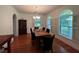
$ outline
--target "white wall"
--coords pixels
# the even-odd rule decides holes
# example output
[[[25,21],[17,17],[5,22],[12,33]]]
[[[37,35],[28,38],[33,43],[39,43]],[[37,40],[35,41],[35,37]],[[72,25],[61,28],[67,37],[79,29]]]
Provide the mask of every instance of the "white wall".
[[[16,14],[18,20],[19,17],[19,14],[18,13],[12,6],[4,5],[0,5],[0,35],[4,35],[13,34],[13,14]],[[16,35],[18,35],[18,27],[17,29],[18,23],[16,19]],[[7,47],[7,44],[4,44],[3,47]],[[14,39],[12,39],[11,41],[12,43]]]
[[[17,18],[16,23],[16,35],[18,35],[18,20],[21,19],[26,19],[27,21],[27,32],[30,33],[30,29],[29,31],[30,27],[34,27],[34,22],[32,17],[35,15],[37,14],[34,14],[22,13],[15,11],[17,10],[12,7],[13,6],[6,5],[2,6],[1,4],[0,6],[0,35],[14,34],[13,33],[13,14],[16,14]],[[52,16],[52,32],[56,34],[58,34],[58,17],[61,11],[64,10],[69,9],[73,11],[74,12],[74,16],[76,16],[76,20],[75,17],[73,22],[75,28],[75,23],[77,26],[76,25],[77,29],[74,28],[73,31],[73,41],[79,42],[79,22],[78,24],[79,20],[79,6],[75,5],[77,6],[70,6],[66,5],[68,6],[61,6],[57,8],[48,14],[48,15]],[[39,14],[41,17],[41,24],[42,28],[44,26],[46,26],[47,15],[41,14],[43,15]]]
[[[13,34],[13,14],[15,13],[17,17],[16,24],[16,35],[18,35],[18,20],[21,19],[26,19],[27,21],[27,32],[30,33],[30,29],[29,31],[30,27],[34,27],[34,22],[32,17],[35,15],[37,14],[35,14],[21,13],[16,11],[12,6],[3,5],[5,6],[0,5],[0,35]],[[52,32],[56,34],[58,34],[58,18],[59,14],[62,10],[69,9],[73,11],[74,12],[74,16],[77,15],[76,18],[78,19],[73,19],[77,21],[76,22],[78,29],[74,29],[73,34],[73,39],[74,41],[78,41],[79,39],[79,35],[78,37],[79,33],[78,34],[79,30],[79,22],[78,24],[79,20],[78,21],[79,17],[78,14],[79,16],[79,6],[60,6],[60,8],[59,6],[57,10],[57,8],[48,14],[48,15],[52,16]],[[46,26],[47,15],[41,14],[43,15],[39,14],[41,17],[41,24],[42,28],[44,26]]]
[[[7,34],[13,34],[13,14],[15,13],[17,15],[17,19],[18,19],[18,12],[12,6],[7,6],[7,5],[0,5],[0,35],[7,35]],[[17,36],[17,33],[16,33]],[[16,29],[16,30],[18,30]],[[17,21],[16,21],[17,22]],[[16,31],[17,32],[17,31]]]
[[[27,33],[30,33],[30,28],[33,27],[34,27],[34,23],[33,16],[37,15],[40,16],[41,16],[41,26],[45,26],[45,15],[35,14],[33,14],[29,13],[31,14],[27,13],[20,13],[20,19],[26,19],[27,21]]]
[[[74,14],[73,16],[76,16],[76,18],[72,19],[75,20],[73,21],[74,28],[75,26],[74,23],[76,23],[76,25],[79,25],[78,21],[79,22],[79,16],[78,15],[79,15],[79,6],[76,5],[76,6],[68,6],[68,5],[67,6],[60,6],[60,7],[58,7],[58,9],[56,9],[49,13],[48,15],[51,15],[52,16],[52,32],[54,32],[55,34],[58,34],[58,22],[59,20],[58,20],[58,17],[61,11],[69,9],[68,10],[72,10]],[[79,42],[79,26],[77,26],[77,29],[76,29],[75,28],[73,29],[73,41]],[[74,22],[74,21],[76,21]]]
[[[30,33],[29,29],[30,27],[34,27],[33,24],[34,26],[34,22],[32,17],[35,15],[37,15],[41,16],[41,26],[45,26],[45,22],[46,16],[44,15],[36,14],[22,13],[18,12],[17,10],[12,7],[14,6],[6,5],[2,6],[4,5],[0,5],[0,35],[2,35],[13,34],[13,14],[16,14],[16,19],[17,17],[16,24],[16,35],[18,35],[18,20],[21,19],[26,19],[27,21],[27,32]]]

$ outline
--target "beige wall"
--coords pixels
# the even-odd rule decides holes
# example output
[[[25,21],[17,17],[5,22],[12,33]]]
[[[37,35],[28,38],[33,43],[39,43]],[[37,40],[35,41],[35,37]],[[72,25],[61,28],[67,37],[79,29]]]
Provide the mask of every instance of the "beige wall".
[[[6,5],[6,6],[4,5],[4,6],[0,5],[0,35],[13,34],[13,14],[15,13],[16,15],[18,15],[17,11],[12,6],[8,6]],[[17,17],[18,18],[18,17]],[[17,29],[16,30],[17,30]],[[17,31],[16,31],[17,32]],[[16,35],[17,35],[17,34]]]
[[[6,5],[2,6],[1,4],[0,9],[0,35],[13,34],[13,14],[16,14],[17,19],[16,20],[16,34],[14,35],[18,35],[18,20],[21,19],[26,19],[27,21],[27,32],[30,33],[29,28],[32,27],[33,27],[34,23],[32,16],[36,15],[40,15],[41,17],[41,26],[45,26],[45,22],[46,16],[44,15],[39,14],[35,14],[21,13],[17,11],[17,10],[13,8],[13,6],[8,5],[10,6]]]
[[[55,34],[58,34],[58,22],[59,20],[58,20],[58,17],[61,11],[63,11],[63,10],[67,10],[67,9],[72,10],[74,14],[73,16],[75,16],[76,18],[73,19],[74,21],[73,22],[74,27],[75,27],[74,23],[77,25],[76,28],[73,28],[73,41],[79,42],[78,40],[79,40],[79,23],[78,22],[79,22],[79,16],[78,15],[79,15],[79,6],[60,6],[60,7],[58,7],[58,9],[56,9],[49,13],[48,15],[51,15],[52,16],[52,32],[54,32]],[[74,22],[75,21],[75,22]]]
[[[33,27],[34,27],[34,23],[33,16],[36,16],[37,15],[41,17],[41,26],[45,26],[45,18],[46,20],[45,15],[40,14],[36,14],[26,13],[20,13],[20,19],[26,19],[27,21],[27,33],[30,33],[30,28]]]
[[[13,14],[16,14],[17,17],[16,22],[16,34],[14,35],[18,35],[18,27],[17,29],[18,24],[17,19],[19,18],[19,14],[18,13],[12,6],[4,5],[5,6],[0,5],[0,35],[4,35],[13,34]],[[3,47],[7,47],[7,44],[4,44]],[[14,39],[13,38],[11,42],[13,42]]]
[[[32,27],[33,27],[34,23],[32,16],[37,15],[35,14],[21,13],[16,11],[12,6],[9,6],[5,5],[7,6],[3,5],[5,6],[0,6],[0,35],[13,34],[13,14],[15,13],[17,17],[16,24],[16,35],[18,35],[18,20],[21,19],[26,19],[27,21],[27,29],[28,27],[27,32],[30,33],[29,28]],[[79,16],[79,6],[60,6],[60,8],[59,6],[57,10],[57,8],[51,12],[47,15],[42,15],[38,14],[41,16],[41,26],[46,26],[46,22],[47,18],[48,15],[52,16],[52,32],[56,34],[58,34],[58,17],[59,13],[63,10],[69,9],[73,11],[75,17],[74,18],[74,22],[73,20],[74,24],[73,22],[74,25],[72,26],[76,27],[74,26],[78,27],[73,29],[73,41],[77,41],[78,43],[79,38],[78,34],[79,35],[78,31],[79,33],[79,22],[78,24],[79,20],[78,21],[79,17],[78,14]]]

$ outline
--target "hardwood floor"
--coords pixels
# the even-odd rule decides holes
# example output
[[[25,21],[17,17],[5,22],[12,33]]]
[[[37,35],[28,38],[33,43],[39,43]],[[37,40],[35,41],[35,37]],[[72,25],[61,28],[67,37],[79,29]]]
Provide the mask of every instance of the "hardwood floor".
[[[42,49],[38,48],[38,45],[35,41],[31,40],[31,35],[29,34],[25,35],[21,35],[15,38],[14,42],[11,44],[11,53],[43,53]],[[68,53],[79,52],[78,50],[75,50],[75,49],[64,42],[60,41],[59,39],[55,38],[54,41],[53,46],[52,44],[53,53]]]
[[[40,49],[36,47],[36,43],[31,40],[31,38],[30,34],[26,34],[28,35],[22,35],[18,37],[16,37],[14,42],[12,43],[11,48],[11,52],[14,53],[37,53],[41,52],[41,49]]]
[[[21,35],[15,38],[14,42],[11,44],[11,53],[43,53],[44,51],[38,47],[38,45],[35,41],[31,40],[31,35],[29,34],[25,35]],[[53,53],[68,53],[79,52],[79,50],[77,50],[71,46],[60,40],[56,38],[55,37],[52,47]],[[6,48],[4,52],[5,53],[7,53]]]

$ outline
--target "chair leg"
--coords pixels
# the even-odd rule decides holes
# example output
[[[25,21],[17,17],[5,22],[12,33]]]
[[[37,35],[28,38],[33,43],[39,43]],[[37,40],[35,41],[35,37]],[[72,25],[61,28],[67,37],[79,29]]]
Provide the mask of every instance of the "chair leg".
[[[53,53],[53,49],[51,49],[51,53]]]

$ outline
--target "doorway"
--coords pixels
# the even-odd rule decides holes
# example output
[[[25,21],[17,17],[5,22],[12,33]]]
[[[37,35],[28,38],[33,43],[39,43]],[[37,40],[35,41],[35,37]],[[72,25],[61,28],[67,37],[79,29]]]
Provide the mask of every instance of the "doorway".
[[[26,34],[27,34],[27,21],[23,19],[21,19],[17,22],[19,22],[18,25],[19,29],[18,32],[19,30],[19,35]]]
[[[17,20],[16,14],[13,14],[13,34],[15,37],[16,33],[16,18]]]

